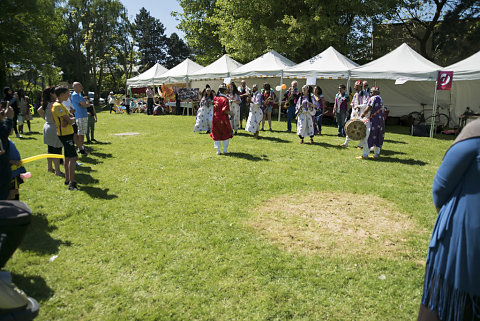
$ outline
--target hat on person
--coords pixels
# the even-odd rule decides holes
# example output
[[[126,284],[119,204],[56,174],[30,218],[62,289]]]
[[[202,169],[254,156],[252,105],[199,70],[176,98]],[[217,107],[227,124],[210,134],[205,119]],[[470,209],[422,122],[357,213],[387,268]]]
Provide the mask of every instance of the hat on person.
[[[362,86],[362,81],[361,80],[357,80],[355,83],[355,86]]]
[[[221,83],[223,84],[220,84],[218,89],[221,90],[225,90],[226,92],[227,88],[227,85],[225,83]]]
[[[109,94],[112,95],[114,94],[112,90]]]
[[[371,91],[378,92],[379,92],[379,87],[377,86],[375,86],[371,88]]]

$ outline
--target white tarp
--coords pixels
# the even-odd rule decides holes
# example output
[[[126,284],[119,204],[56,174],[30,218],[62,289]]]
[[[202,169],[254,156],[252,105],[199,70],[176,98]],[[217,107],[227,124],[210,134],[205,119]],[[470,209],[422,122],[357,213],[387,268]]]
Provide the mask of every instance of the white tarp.
[[[127,80],[127,86],[130,87],[142,87],[151,86],[160,83],[154,83],[154,78],[157,77],[161,76],[163,74],[168,71],[168,69],[157,63],[155,65],[146,71],[139,75],[135,77],[131,78]]]
[[[195,72],[203,68],[202,66],[198,64],[187,58],[181,63],[171,69],[158,77],[154,78],[155,83],[189,83],[189,77]]]
[[[207,66],[195,72],[189,77],[191,80],[208,79],[213,79],[230,77],[230,73],[234,70],[242,66],[242,64],[236,61],[227,55],[225,54],[214,62]]]
[[[453,71],[452,100],[453,109],[456,119],[465,112],[466,108],[469,107],[474,113],[480,113],[480,103],[478,99],[478,89],[480,85],[480,52],[477,53],[463,60],[444,68],[447,71]]]
[[[295,65],[295,63],[284,57],[275,51],[271,50],[263,55],[231,72],[231,76],[235,78],[256,77],[280,77],[284,69]]]
[[[306,77],[348,79],[349,73],[350,70],[359,66],[359,65],[347,58],[331,46],[319,54],[299,64],[284,70],[284,76],[291,77]]]
[[[438,71],[443,69],[441,66],[437,65],[423,57],[407,45],[404,43],[391,52],[371,62],[351,70],[351,78],[386,79],[391,79],[395,80],[401,78],[406,78],[410,81],[436,81]]]
[[[474,80],[480,79],[480,52],[477,53],[463,60],[444,68],[443,70],[450,71],[454,71],[453,77],[453,81]]]

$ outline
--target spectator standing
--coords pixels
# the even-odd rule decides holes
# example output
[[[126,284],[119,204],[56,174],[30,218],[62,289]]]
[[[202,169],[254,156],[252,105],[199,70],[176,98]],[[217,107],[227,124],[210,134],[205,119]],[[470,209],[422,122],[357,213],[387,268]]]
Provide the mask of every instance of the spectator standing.
[[[56,87],[55,92],[58,101],[53,104],[52,109],[52,115],[56,125],[57,135],[62,143],[64,148],[64,152],[65,160],[64,164],[65,168],[65,184],[69,186],[68,190],[77,190],[77,183],[74,178],[76,165],[77,155],[73,139],[73,133],[74,133],[72,125],[76,119],[72,116],[67,109],[62,103],[69,98],[70,94],[67,88],[63,87]],[[81,95],[80,98],[84,99]]]
[[[87,143],[97,142],[95,138],[94,137],[95,124],[97,121],[97,114],[95,108],[93,104],[90,104],[87,108],[88,118],[87,131],[86,135],[87,141]]]
[[[338,137],[345,137],[345,132],[344,128],[345,124],[347,109],[347,105],[349,100],[348,95],[346,92],[346,87],[344,84],[340,84],[338,88],[338,92],[335,97],[334,111],[336,118],[338,129]]]
[[[47,145],[47,152],[50,154],[62,154],[62,147],[63,145],[57,135],[56,127],[51,110],[54,102],[56,101],[55,89],[52,87],[48,87],[43,90],[43,98],[41,107],[38,110],[39,115],[46,121],[43,127],[43,143]],[[54,173],[58,176],[64,177],[66,175],[60,171],[60,159],[56,158],[48,158],[47,171]],[[56,168],[54,170],[52,165]]]
[[[153,115],[154,96],[154,92],[152,88],[150,86],[146,88],[147,104],[147,115]]]
[[[244,118],[247,122],[247,120],[249,113],[249,105],[248,100],[250,96],[251,90],[247,87],[246,82],[245,80],[241,80],[241,85],[238,89],[241,100],[240,107],[240,127],[238,128],[242,129],[242,124]]]
[[[18,130],[20,134],[23,134],[23,127],[24,127],[23,123],[26,122],[28,127],[29,132],[28,132],[30,135],[31,131],[31,125],[30,120],[32,120],[32,117],[30,113],[30,102],[23,89],[19,89],[17,93],[18,95],[18,101],[17,101],[20,114],[22,120],[18,126]]]
[[[10,107],[12,107],[14,114],[13,119],[13,123],[12,125],[17,138],[22,138],[22,137],[19,133],[17,127],[17,123],[19,112],[17,97],[16,93],[15,95],[14,93],[10,87],[4,87],[4,100],[8,103]]]
[[[292,121],[295,117],[296,106],[299,96],[300,98],[301,92],[300,94],[298,87],[297,89],[298,84],[297,81],[292,81],[291,86],[284,96],[286,105],[287,107],[287,130],[286,132],[290,133],[292,129]]]
[[[260,130],[264,131],[264,127],[265,119],[268,118],[269,130],[272,131],[272,122],[271,118],[273,107],[273,106],[275,99],[275,93],[274,91],[268,83],[265,83],[262,90],[262,93],[264,105],[263,112],[264,110],[264,115],[262,121],[262,129]]]
[[[77,142],[78,152],[86,156],[88,153],[84,146],[84,139],[87,131],[88,121],[88,116],[87,107],[91,104],[83,98],[82,93],[83,87],[80,82],[74,82],[73,85],[74,92],[71,97],[71,101],[75,110],[75,121],[77,125],[78,131],[78,140]]]
[[[261,108],[263,105],[263,97],[259,91],[257,86],[255,83],[252,88],[252,95],[249,114],[248,119],[246,123],[246,128],[245,130],[254,134],[252,138],[258,139],[260,124],[263,118],[263,112]]]
[[[321,135],[322,126],[322,122],[323,106],[325,106],[325,101],[323,93],[322,95],[322,90],[319,86],[315,86],[314,89],[313,97],[313,101],[316,106],[316,113],[314,117],[314,131],[315,135]]]
[[[13,126],[13,122],[14,112],[12,108],[8,106],[8,102],[3,100],[0,104],[0,200],[4,200],[8,199],[10,191],[11,168],[9,160],[9,145],[10,147],[8,136],[9,136]]]
[[[462,131],[447,151],[433,181],[432,193],[433,197],[433,202],[438,214],[429,244],[426,262],[423,291],[418,321],[441,320],[451,320],[455,321],[470,320],[479,320],[480,287],[479,269],[480,263],[480,151],[480,118],[468,124]]]
[[[110,114],[114,111],[115,99],[114,93],[111,91],[109,94],[108,98],[107,98],[110,110]]]

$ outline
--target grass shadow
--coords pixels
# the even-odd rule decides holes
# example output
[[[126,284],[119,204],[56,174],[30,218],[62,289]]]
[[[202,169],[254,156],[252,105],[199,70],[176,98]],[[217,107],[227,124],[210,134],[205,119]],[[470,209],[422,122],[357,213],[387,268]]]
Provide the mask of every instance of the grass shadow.
[[[260,157],[252,155],[247,153],[239,152],[231,152],[225,155],[226,156],[227,156],[245,159],[245,160],[257,162],[258,161],[271,161],[264,155],[263,155]]]
[[[93,158],[89,155],[79,155],[79,159],[76,161],[82,163],[86,163],[90,164],[95,165],[102,163],[104,162],[102,162],[94,158]]]
[[[109,190],[108,188],[101,188],[89,186],[83,186],[82,188],[81,186],[81,191],[85,192],[92,198],[102,199],[107,200],[118,198],[118,196],[113,194],[108,194]]]
[[[96,142],[89,144],[90,146],[99,145],[109,145],[113,143],[109,142],[105,142],[99,141],[97,140]]]
[[[28,276],[20,275],[12,272],[12,282],[16,285],[27,294],[27,296],[31,297],[39,301],[46,301],[54,295],[54,291],[47,284],[44,278],[36,275],[34,276]]]
[[[87,173],[96,172],[96,170],[94,170],[90,167],[86,166],[77,166],[76,168],[76,172],[85,172]]]
[[[412,159],[402,159],[390,157],[386,157],[381,155],[378,159],[370,158],[364,160],[377,162],[396,163],[407,165],[426,166],[428,163],[423,161]]]
[[[113,154],[109,153],[104,153],[92,151],[94,152],[90,155],[94,156],[104,159],[108,158],[112,158],[113,156]]]
[[[386,139],[384,139],[384,143],[400,144],[407,144],[407,143],[402,141],[398,141]]]
[[[100,181],[99,180],[94,178],[90,175],[81,173],[75,173],[75,180],[81,184],[96,184]],[[84,188],[83,186],[82,189]]]
[[[22,137],[18,139],[22,140],[39,140],[35,137],[29,137],[22,136]]]
[[[49,224],[46,214],[40,213],[32,215],[32,219],[31,223],[23,240],[19,247],[23,251],[32,251],[36,252],[40,254],[54,254],[58,253],[60,245],[70,246],[72,242],[55,239],[50,236],[51,232],[57,229],[57,227]]]
[[[327,148],[344,149],[344,147],[343,147],[338,144],[336,145],[324,142],[322,142],[314,141],[314,145],[321,147]],[[311,144],[307,142],[306,144],[309,145]]]
[[[381,151],[382,156],[400,155],[406,155],[406,153],[398,151],[395,151],[383,149]]]

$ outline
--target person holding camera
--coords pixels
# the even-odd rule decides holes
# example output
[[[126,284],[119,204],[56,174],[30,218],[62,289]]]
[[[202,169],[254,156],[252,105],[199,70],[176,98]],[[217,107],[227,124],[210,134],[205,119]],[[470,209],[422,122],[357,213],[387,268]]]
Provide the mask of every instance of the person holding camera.
[[[297,81],[292,81],[291,86],[284,96],[286,105],[287,107],[287,130],[286,132],[290,133],[292,128],[292,124],[291,126],[292,121],[295,117],[296,106],[297,104],[298,99],[301,95],[297,87],[298,85]]]

